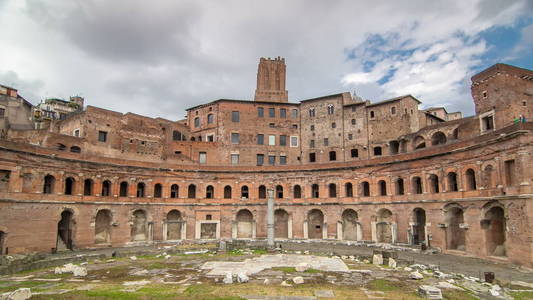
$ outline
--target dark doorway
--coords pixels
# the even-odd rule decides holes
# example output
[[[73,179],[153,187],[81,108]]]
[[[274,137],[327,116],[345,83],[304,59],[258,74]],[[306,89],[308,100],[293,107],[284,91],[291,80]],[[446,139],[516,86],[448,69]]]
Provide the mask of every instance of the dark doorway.
[[[72,250],[73,248],[73,212],[66,210],[61,213],[61,219],[58,223],[57,238],[56,250],[63,250],[67,249]]]

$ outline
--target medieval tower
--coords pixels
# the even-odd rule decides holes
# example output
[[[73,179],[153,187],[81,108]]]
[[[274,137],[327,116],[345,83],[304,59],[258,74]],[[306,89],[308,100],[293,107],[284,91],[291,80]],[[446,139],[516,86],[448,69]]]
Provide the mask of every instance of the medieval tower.
[[[254,101],[280,102],[288,102],[288,92],[286,89],[286,67],[284,58],[277,57],[273,59],[267,58],[261,58],[258,66],[257,81],[257,86]]]

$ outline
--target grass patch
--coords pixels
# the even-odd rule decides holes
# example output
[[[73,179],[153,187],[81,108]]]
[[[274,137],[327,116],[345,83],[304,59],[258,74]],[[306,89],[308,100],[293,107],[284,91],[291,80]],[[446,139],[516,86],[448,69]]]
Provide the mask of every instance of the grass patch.
[[[190,296],[203,296],[211,294],[214,290],[212,286],[200,284],[198,285],[192,285],[186,288],[184,292],[185,295]]]
[[[264,255],[268,253],[266,249],[255,249],[251,251],[253,252],[252,253],[256,255]]]
[[[46,282],[36,281],[23,281],[21,282],[14,282],[14,284],[7,286],[0,287],[0,293],[13,291],[20,288],[34,288],[38,286],[46,284]]]
[[[295,273],[296,271],[295,267],[275,267],[273,268],[272,269],[272,270],[279,271],[281,271],[285,273]]]
[[[374,280],[369,282],[367,287],[371,290],[381,291],[385,292],[390,291],[397,291],[401,289],[401,284],[383,279],[376,279]]]
[[[309,268],[311,269],[307,269],[307,270],[303,272],[308,273],[314,274],[317,273],[321,273],[322,271],[315,269]]]
[[[512,297],[516,300],[529,300],[533,299],[533,292],[529,291],[524,291],[522,292],[512,292],[510,293]]]

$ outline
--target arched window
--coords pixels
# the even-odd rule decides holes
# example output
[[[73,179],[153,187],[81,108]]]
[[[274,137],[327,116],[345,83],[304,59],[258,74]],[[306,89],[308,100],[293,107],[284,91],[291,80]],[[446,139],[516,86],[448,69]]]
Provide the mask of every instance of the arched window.
[[[360,185],[361,186],[360,191],[361,196],[366,197],[370,196],[370,187],[368,182],[366,181],[362,181]]]
[[[106,180],[102,183],[102,187],[101,196],[105,196],[103,197],[110,196],[111,194],[111,185],[112,187],[111,181],[107,180]]]
[[[345,193],[346,197],[353,197],[353,184],[349,182],[347,183],[345,183]]]
[[[319,185],[317,184],[313,184],[312,187],[312,198],[319,198]]]
[[[79,153],[81,153],[81,148],[77,146],[73,146],[70,148],[70,152]]]
[[[277,185],[276,188],[276,198],[278,199],[282,199],[283,197],[283,187],[281,185]]]
[[[139,182],[137,185],[137,197],[140,198],[144,198],[145,196],[145,184],[143,182]]]
[[[328,104],[327,109],[327,113],[330,114],[334,114],[334,105],[332,104]]]
[[[66,150],[66,146],[64,144],[58,143],[57,146],[57,150],[63,151]]]
[[[301,187],[300,185],[295,185],[293,191],[293,197],[296,198],[301,198],[302,194]]]
[[[331,182],[328,186],[329,196],[331,198],[336,198],[337,196],[337,189],[336,184],[332,183]]]
[[[200,127],[200,119],[201,118],[197,117],[195,118],[194,119],[194,127],[196,128]]]
[[[250,198],[249,197],[249,190],[248,186],[245,185],[241,187],[241,198],[246,199]]]
[[[492,188],[493,186],[493,166],[491,165],[487,165],[484,170],[484,175],[485,187],[488,188]]]
[[[172,186],[171,184],[170,193],[170,198],[178,198],[179,196],[179,186],[177,184],[173,184]]]
[[[154,198],[161,198],[162,196],[162,185],[159,183],[158,183],[154,185]]]
[[[90,179],[85,179],[84,182],[84,195],[88,196],[93,194],[93,181]]]
[[[443,133],[439,131],[440,132],[436,132],[432,135],[431,140],[433,146],[438,145],[445,144],[447,140],[446,139],[446,135]]]
[[[50,194],[54,193],[55,179],[55,177],[49,174],[45,176],[44,180],[43,189],[43,193],[46,194]]]
[[[378,184],[381,197],[382,196],[386,196],[387,194],[387,189],[386,182],[384,180],[380,180],[379,182],[378,180]]]
[[[423,190],[422,185],[422,181],[420,177],[416,176],[412,178],[412,182],[413,192],[415,194],[422,194]]]
[[[212,114],[208,114],[207,118],[207,122],[208,124],[212,124],[214,121],[214,115]]]
[[[439,193],[439,179],[437,175],[433,174],[432,173],[429,177],[430,184],[429,182],[430,190],[430,192],[433,193]]]
[[[264,185],[260,185],[262,186],[259,186],[258,191],[258,198],[261,199],[266,199],[266,187]]]
[[[120,197],[127,197],[128,195],[128,183],[125,181],[124,181],[120,183]]]
[[[231,199],[232,195],[232,190],[231,186],[227,185],[224,188],[224,199]]]
[[[404,180],[402,178],[398,178],[395,182],[396,192],[397,195],[404,195],[405,193],[404,184]]]
[[[181,141],[182,139],[182,133],[179,131],[173,131],[173,140],[176,141]]]
[[[65,181],[65,189],[64,194],[67,195],[72,195],[74,192],[74,185],[75,181],[74,178],[70,177],[67,177]]]
[[[451,172],[447,174],[448,184],[448,191],[453,192],[459,191],[458,190],[457,174],[455,172]]]
[[[331,161],[335,161],[336,159],[336,151],[330,151],[329,154],[329,160]]]
[[[468,190],[476,190],[477,187],[476,182],[475,171],[472,169],[468,169],[465,174],[466,175],[467,187]]]
[[[421,136],[418,136],[414,139],[413,144],[413,148],[416,149],[421,149],[426,147],[425,139]]]
[[[214,198],[214,187],[212,185],[208,185],[206,188],[206,197],[207,199],[211,199]]]
[[[193,199],[196,198],[196,186],[194,184],[190,184],[188,187],[188,197],[189,199]]]

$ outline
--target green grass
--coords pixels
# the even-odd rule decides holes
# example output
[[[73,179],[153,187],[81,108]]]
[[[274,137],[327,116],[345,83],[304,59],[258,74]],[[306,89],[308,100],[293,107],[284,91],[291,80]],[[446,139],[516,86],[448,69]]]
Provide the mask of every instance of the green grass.
[[[295,267],[275,267],[273,268],[272,269],[272,270],[279,271],[281,271],[285,273],[295,273],[296,271]]]
[[[367,287],[371,290],[382,291],[386,292],[387,291],[394,291],[401,290],[401,284],[383,279],[376,279],[374,280],[369,282]]]
[[[512,292],[510,293],[512,297],[516,300],[529,300],[533,299],[533,292],[527,291],[523,291],[525,292]]]
[[[38,281],[22,281],[20,282],[14,282],[14,284],[8,286],[0,287],[0,293],[6,292],[13,291],[20,288],[34,288],[37,286],[48,284],[46,282]]]
[[[253,251],[252,249],[252,253],[256,255],[263,255],[268,253],[266,249],[254,249]]]
[[[303,272],[308,273],[313,273],[311,274],[317,273],[321,273],[322,271],[315,269],[309,268],[311,269],[307,269],[307,270]]]

